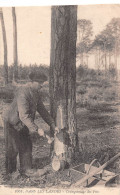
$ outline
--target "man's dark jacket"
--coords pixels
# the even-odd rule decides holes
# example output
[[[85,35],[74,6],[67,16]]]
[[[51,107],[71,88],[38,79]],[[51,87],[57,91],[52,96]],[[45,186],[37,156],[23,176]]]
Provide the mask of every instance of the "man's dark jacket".
[[[12,103],[6,111],[5,110],[4,116],[4,120],[10,124],[16,129],[19,130],[25,126],[27,126],[30,132],[36,131],[38,128],[38,127],[34,122],[36,110],[38,112],[47,124],[52,127],[53,124],[54,126],[54,122],[49,113],[46,109],[41,99],[40,94],[37,89],[34,88],[31,82],[23,86],[18,89],[14,99]]]

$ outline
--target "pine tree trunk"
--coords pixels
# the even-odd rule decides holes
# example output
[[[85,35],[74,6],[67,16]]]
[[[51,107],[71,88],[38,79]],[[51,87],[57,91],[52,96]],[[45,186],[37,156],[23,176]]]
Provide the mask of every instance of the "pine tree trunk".
[[[105,78],[107,74],[107,59],[106,46],[104,42],[104,54],[105,66]]]
[[[111,61],[111,52],[109,50],[109,69],[110,71]]]
[[[105,72],[107,72],[107,59],[106,50],[105,53]]]
[[[116,29],[115,42],[115,47],[114,51],[115,59],[115,64],[116,74],[117,72],[117,38],[118,34],[117,36],[117,31]]]
[[[88,62],[89,56],[90,55],[86,54],[86,65],[88,69]]]
[[[95,65],[98,71],[98,51],[96,46],[95,51]]]
[[[17,23],[16,18],[15,7],[12,7],[12,11],[13,21],[13,49],[14,63],[14,65],[13,78],[16,82],[18,78],[18,61],[17,46]]]
[[[69,134],[69,137],[71,141],[72,149],[67,158],[71,161],[76,151],[78,151],[78,138],[76,124],[76,49],[77,27],[77,6],[54,6],[56,7],[52,7],[51,30],[51,48],[50,71],[50,98],[51,110],[51,114],[55,121],[58,126],[59,121],[55,119],[57,119],[57,115],[58,107],[61,106],[63,110],[64,116],[64,121],[63,123],[66,130]],[[53,135],[54,131],[50,133]],[[68,146],[67,151],[69,151],[69,147]]]
[[[114,53],[115,65],[116,77],[117,80],[118,78],[118,69],[117,65],[118,61],[117,63],[117,56],[118,58],[117,53],[117,39],[116,37],[115,44],[115,49]]]
[[[98,68],[100,71],[100,64],[101,66],[100,57],[100,48],[98,48],[98,53],[99,57],[98,58],[99,64],[99,68]]]
[[[7,52],[7,44],[6,33],[4,21],[3,12],[1,7],[0,9],[0,17],[2,29],[3,38],[4,52],[4,65],[3,69],[4,79],[4,83],[5,85],[8,84],[8,67]]]

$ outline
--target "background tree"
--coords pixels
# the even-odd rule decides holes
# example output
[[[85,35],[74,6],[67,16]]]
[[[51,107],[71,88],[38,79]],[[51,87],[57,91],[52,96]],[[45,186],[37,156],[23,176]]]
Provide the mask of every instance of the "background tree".
[[[77,23],[77,30],[78,28],[77,33],[78,31],[77,36],[77,57],[81,59],[80,60],[81,65],[84,65],[84,54],[86,54],[85,58],[86,56],[86,58],[89,56],[87,55],[88,53],[91,41],[91,37],[93,33],[92,28],[92,24],[90,20],[82,19],[80,20],[78,20]],[[88,59],[86,59],[86,63],[87,61]]]
[[[76,49],[77,27],[77,6],[54,6],[56,7],[52,7],[51,30],[51,47],[50,70],[50,96],[51,114],[55,121],[56,123],[57,115],[57,111],[59,106],[61,106],[64,114],[63,128],[64,126],[66,131],[69,135],[71,142],[72,150],[72,152],[68,146],[67,151],[67,161],[74,159],[74,154],[75,156],[77,149],[78,151],[78,140],[76,124]],[[52,134],[55,132],[51,132]]]
[[[13,23],[13,49],[14,63],[14,65],[13,78],[16,82],[18,78],[18,60],[17,45],[17,23],[16,16],[15,7],[12,7],[12,11]]]
[[[104,65],[105,69],[105,71],[106,73],[108,69],[109,71],[112,65],[112,70],[113,68],[113,64],[116,71],[117,73],[117,60],[119,55],[120,47],[120,18],[113,18],[106,26],[104,30],[96,36],[92,44],[95,49],[100,51],[99,54],[100,55],[101,53],[101,56],[99,56],[99,60],[98,66],[103,65]],[[114,54],[114,63],[115,64],[111,63],[111,58]],[[97,53],[98,55],[98,52]]]
[[[114,44],[115,42],[114,48],[114,52],[115,64],[115,68],[117,72],[117,67],[118,63],[117,60],[119,55],[120,49],[120,18],[114,18],[109,22],[111,23],[108,23],[107,27],[106,25],[106,30],[111,33],[111,34],[114,39]]]
[[[101,60],[103,63],[103,59],[104,61],[105,72],[106,72],[108,68],[107,65],[107,57],[108,53],[110,56],[110,52],[112,52],[114,45],[114,37],[112,37],[112,36],[107,30],[103,30],[100,34],[96,36],[94,41],[93,44],[96,50],[99,50],[99,52],[97,52],[99,60],[96,62],[98,62],[98,66],[99,68],[101,64]],[[100,54],[101,52],[101,56]]]
[[[5,86],[8,82],[8,67],[7,52],[7,45],[6,32],[4,20],[2,8],[0,8],[0,17],[2,30],[3,38],[4,52],[4,64],[3,68],[4,82]]]

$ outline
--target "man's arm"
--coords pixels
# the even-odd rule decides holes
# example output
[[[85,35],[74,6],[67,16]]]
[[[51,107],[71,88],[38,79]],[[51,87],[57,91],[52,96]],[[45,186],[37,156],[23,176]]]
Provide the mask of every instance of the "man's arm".
[[[28,98],[25,91],[24,90],[20,90],[19,95],[18,93],[17,101],[19,116],[21,121],[27,126],[31,133],[32,132],[37,131],[38,129],[38,127],[34,122],[31,116],[30,111]]]
[[[37,107],[37,110],[38,112],[46,123],[54,130],[55,129],[55,125],[54,121],[47,110],[46,109],[40,97],[39,99]]]

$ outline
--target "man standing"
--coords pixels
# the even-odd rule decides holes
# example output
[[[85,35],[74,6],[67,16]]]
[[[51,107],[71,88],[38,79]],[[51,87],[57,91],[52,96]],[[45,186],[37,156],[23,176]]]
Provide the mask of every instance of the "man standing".
[[[30,134],[33,132],[37,131],[40,136],[44,136],[44,132],[43,130],[38,128],[38,127],[34,122],[36,110],[38,112],[44,120],[50,127],[54,132],[56,128],[54,122],[49,113],[46,109],[41,99],[40,94],[39,92],[42,86],[40,85],[43,84],[47,79],[47,78],[44,74],[31,72],[29,75],[30,82],[23,86],[18,89],[16,93],[15,97],[12,103],[9,108],[8,108],[4,114],[4,132],[5,138],[6,160],[6,172],[7,174],[16,171],[17,157],[18,153],[19,154],[20,164],[20,169],[21,173],[25,173],[28,170],[32,168],[32,143],[30,138]]]

